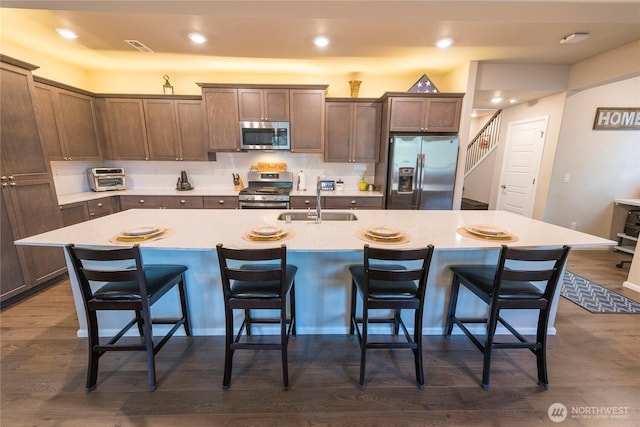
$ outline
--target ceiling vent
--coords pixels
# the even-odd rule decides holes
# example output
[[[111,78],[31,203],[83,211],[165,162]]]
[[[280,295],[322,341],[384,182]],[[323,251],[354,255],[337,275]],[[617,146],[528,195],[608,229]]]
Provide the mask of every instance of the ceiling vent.
[[[153,53],[153,50],[147,47],[147,46],[140,42],[136,40],[125,40],[125,42],[140,51],[144,53]]]

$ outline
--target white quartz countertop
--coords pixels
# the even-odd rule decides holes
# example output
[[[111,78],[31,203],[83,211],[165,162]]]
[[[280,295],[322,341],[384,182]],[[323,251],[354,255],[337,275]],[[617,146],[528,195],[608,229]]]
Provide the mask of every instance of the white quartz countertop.
[[[632,206],[640,206],[640,199],[625,199],[621,198],[619,199],[615,199],[615,203],[618,204],[622,204]]]
[[[147,188],[94,192],[84,192],[60,195],[57,197],[59,205],[81,202],[114,196],[178,196],[182,197],[191,196],[237,196],[239,192],[230,188],[197,188],[187,191],[179,191],[174,189],[160,188]],[[358,197],[368,196],[373,197],[383,197],[382,193],[375,191],[371,191],[346,190],[341,192],[335,191],[322,191],[321,196]],[[292,190],[290,196],[301,196],[316,197],[315,191],[308,190],[304,191]]]
[[[503,227],[518,238],[511,246],[545,246],[566,244],[575,247],[615,246],[616,242],[504,211],[459,210],[449,211],[361,210],[350,211],[358,217],[358,221],[324,221],[320,224],[305,220],[286,223],[276,219],[283,210],[229,210],[187,209],[183,210],[161,209],[132,209],[48,232],[20,240],[15,243],[25,245],[62,246],[71,242],[78,245],[117,246],[109,240],[125,229],[145,225],[167,226],[171,233],[163,239],[140,243],[143,247],[156,249],[203,250],[213,249],[217,243],[240,248],[272,246],[280,242],[251,242],[243,239],[243,234],[258,225],[275,224],[292,232],[293,237],[283,241],[291,251],[346,251],[361,250],[365,242],[355,235],[359,230],[382,225],[392,226],[406,233],[410,238],[409,242],[401,244],[377,244],[381,246],[401,248],[418,247],[433,243],[437,250],[498,248],[502,242],[464,237],[456,231],[459,227],[475,224],[491,224]]]

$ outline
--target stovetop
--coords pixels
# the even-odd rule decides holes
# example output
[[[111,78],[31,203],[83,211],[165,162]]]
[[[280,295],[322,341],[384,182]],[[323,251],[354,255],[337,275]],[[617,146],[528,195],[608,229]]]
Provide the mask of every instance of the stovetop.
[[[288,172],[274,173],[270,172],[266,173],[253,171],[249,173],[249,185],[239,192],[239,198],[243,201],[263,201],[267,200],[284,201],[289,201],[289,194],[293,187],[292,178],[292,173]]]

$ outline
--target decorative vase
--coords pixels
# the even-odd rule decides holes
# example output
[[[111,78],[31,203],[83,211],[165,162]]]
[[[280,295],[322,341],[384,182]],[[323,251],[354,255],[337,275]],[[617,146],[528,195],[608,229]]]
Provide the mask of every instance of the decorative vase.
[[[362,81],[358,80],[349,80],[350,90],[351,97],[354,98],[358,97],[359,88]]]
[[[366,181],[363,180],[359,182],[358,187],[360,191],[364,191],[367,190],[367,185]]]

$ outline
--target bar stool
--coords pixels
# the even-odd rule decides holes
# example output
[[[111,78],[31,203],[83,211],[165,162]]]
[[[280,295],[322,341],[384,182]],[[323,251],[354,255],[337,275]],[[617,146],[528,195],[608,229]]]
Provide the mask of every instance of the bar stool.
[[[225,343],[225,360],[223,388],[227,389],[230,385],[234,351],[238,349],[272,349],[281,351],[283,382],[285,390],[289,387],[287,347],[290,334],[296,336],[295,313],[295,277],[298,267],[287,263],[286,252],[286,244],[276,248],[254,249],[236,249],[226,248],[221,244],[217,244],[217,250],[224,296],[226,336]],[[251,342],[251,324],[280,324],[279,342]],[[278,318],[253,317],[250,310],[279,310]],[[243,322],[234,337],[234,310],[243,310]],[[289,316],[287,316],[287,295],[289,300]],[[244,330],[246,337],[242,340]]]
[[[536,355],[538,376],[538,384],[545,389],[549,388],[546,361],[546,346],[547,330],[550,312],[556,288],[570,250],[570,246],[548,249],[535,249],[511,248],[506,245],[502,245],[497,265],[453,265],[449,267],[453,274],[446,325],[446,336],[450,338],[455,323],[484,355],[483,362],[482,388],[489,389],[489,383],[492,349],[527,348]],[[501,316],[501,310],[538,310],[537,332],[535,340],[528,340]],[[460,285],[464,286],[488,305],[488,315],[482,318],[458,317],[456,310]],[[502,324],[518,340],[514,342],[495,342],[495,334],[498,323]],[[465,326],[469,323],[486,325],[486,334],[482,341]]]
[[[143,265],[140,249],[138,245],[126,248],[103,250],[77,247],[70,243],[66,248],[71,259],[74,271],[78,280],[87,319],[89,354],[86,388],[88,392],[96,388],[99,358],[107,351],[146,351],[149,390],[156,390],[155,356],[179,327],[183,326],[187,336],[191,336],[191,331],[184,274],[188,267],[181,265]],[[105,344],[100,344],[97,312],[105,310],[133,310],[136,316]],[[152,319],[150,307],[175,286],[179,289],[181,317],[169,319]],[[141,340],[140,344],[118,344],[118,342],[133,325],[137,325]],[[174,326],[158,342],[154,343],[152,326],[158,324],[169,324]],[[91,285],[105,281],[93,292]]]
[[[422,326],[427,277],[434,249],[432,245],[418,249],[399,250],[379,248],[372,248],[367,243],[364,247],[364,264],[349,267],[352,278],[352,286],[350,316],[350,336],[356,331],[361,351],[359,389],[364,389],[367,350],[384,348],[389,349],[407,348],[414,352],[417,387],[424,390],[424,380],[422,350]],[[381,323],[393,325],[393,334],[397,336],[401,327],[406,341],[371,341],[369,331],[369,323]],[[414,327],[413,336],[409,333],[401,316],[402,309],[414,310]],[[393,310],[392,317],[369,318],[370,310]],[[356,313],[356,302],[358,293],[362,299],[362,313],[360,318]],[[401,262],[401,265],[389,262]]]

